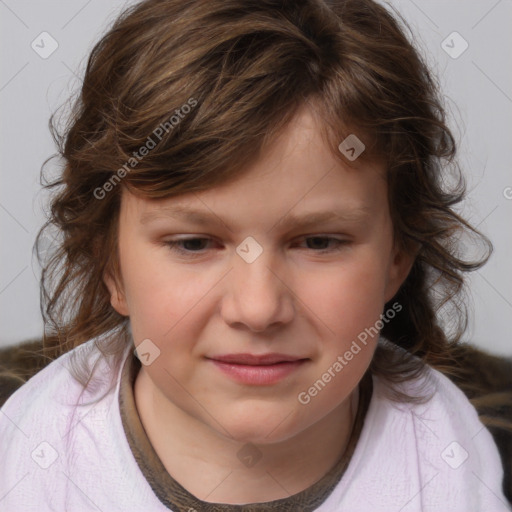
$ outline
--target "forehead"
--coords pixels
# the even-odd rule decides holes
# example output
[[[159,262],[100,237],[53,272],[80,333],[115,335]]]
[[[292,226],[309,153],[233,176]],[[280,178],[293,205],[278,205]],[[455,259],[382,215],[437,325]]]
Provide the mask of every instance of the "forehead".
[[[308,109],[303,109],[283,131],[266,145],[257,160],[250,166],[240,170],[240,174],[229,182],[197,193],[188,193],[166,199],[152,200],[138,198],[132,208],[143,225],[163,215],[189,220],[199,225],[212,224],[227,216],[236,224],[237,220],[250,220],[254,222],[264,218],[268,221],[285,217],[298,221],[299,216],[319,214],[316,220],[321,220],[320,212],[325,220],[335,217],[355,220],[368,215],[376,215],[387,203],[387,188],[383,164],[366,159],[359,162],[348,162],[342,154],[335,154],[324,138],[319,119]]]

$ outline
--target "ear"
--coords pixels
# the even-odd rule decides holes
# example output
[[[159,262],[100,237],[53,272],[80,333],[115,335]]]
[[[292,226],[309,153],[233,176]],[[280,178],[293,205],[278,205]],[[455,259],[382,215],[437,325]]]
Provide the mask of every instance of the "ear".
[[[103,280],[110,294],[110,302],[113,308],[120,314],[124,316],[129,316],[129,311],[126,299],[123,288],[118,279],[117,279],[109,272],[104,274]]]
[[[385,302],[387,302],[393,298],[407,277],[415,261],[419,246],[407,249],[402,247],[398,247],[395,243],[392,259],[389,265],[385,294]]]

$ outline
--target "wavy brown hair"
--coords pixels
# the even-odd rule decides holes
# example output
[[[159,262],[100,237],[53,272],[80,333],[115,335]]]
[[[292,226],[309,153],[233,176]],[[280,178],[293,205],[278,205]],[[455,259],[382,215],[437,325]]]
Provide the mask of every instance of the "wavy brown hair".
[[[147,198],[161,198],[205,190],[238,178],[292,119],[300,107],[308,103],[323,120],[325,140],[339,159],[343,159],[337,145],[353,132],[367,147],[357,162],[374,159],[386,162],[390,206],[396,244],[417,254],[410,275],[385,309],[398,302],[403,310],[381,330],[390,344],[377,347],[370,369],[394,384],[422,375],[426,363],[451,376],[464,371],[458,361],[459,343],[465,328],[464,273],[480,268],[491,252],[491,243],[457,214],[454,208],[464,197],[464,181],[455,159],[456,145],[448,126],[437,83],[426,63],[407,36],[403,19],[371,0],[146,0],[126,10],[91,51],[81,89],[61,134],[53,116],[50,124],[65,167],[59,177],[45,184],[53,193],[50,218],[38,238],[55,228],[58,238],[56,249],[44,264],[42,279],[42,304],[46,325],[45,348],[54,357],[96,337],[107,340],[101,350],[119,354],[130,342],[128,320],[114,311],[103,278],[106,271],[118,276],[116,237],[121,194],[124,187]],[[153,134],[186,104],[190,104],[195,103],[158,141],[155,147],[126,171],[126,165]],[[458,241],[469,234],[483,249],[482,256],[469,261],[462,257]],[[397,399],[415,400],[397,392]],[[442,318],[456,319],[450,327]]]

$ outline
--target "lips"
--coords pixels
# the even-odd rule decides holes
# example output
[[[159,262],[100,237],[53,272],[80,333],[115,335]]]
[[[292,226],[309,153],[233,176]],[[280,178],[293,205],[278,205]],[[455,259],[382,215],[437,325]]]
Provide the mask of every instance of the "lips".
[[[275,384],[296,372],[300,368],[309,360],[305,358],[283,354],[274,353],[259,355],[243,353],[244,354],[231,354],[216,356],[209,359],[222,374],[239,383],[256,386],[269,386]]]
[[[276,353],[257,355],[246,353],[239,354],[231,354],[216,356],[209,358],[217,361],[227,363],[243,365],[255,365],[253,366],[271,365],[281,363],[298,361],[305,358]]]

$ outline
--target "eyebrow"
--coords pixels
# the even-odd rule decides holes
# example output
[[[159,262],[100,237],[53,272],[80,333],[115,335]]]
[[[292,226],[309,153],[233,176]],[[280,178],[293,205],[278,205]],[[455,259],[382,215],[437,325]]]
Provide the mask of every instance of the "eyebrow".
[[[371,212],[371,208],[362,206],[343,210],[328,210],[299,214],[289,213],[282,216],[272,227],[269,231],[273,229],[277,224],[286,227],[291,226],[302,229],[318,224],[335,221],[360,222],[369,219]],[[201,227],[220,226],[227,227],[224,221],[218,216],[207,211],[184,206],[169,206],[143,213],[140,218],[140,223],[144,225],[158,219],[171,217],[183,220]]]

